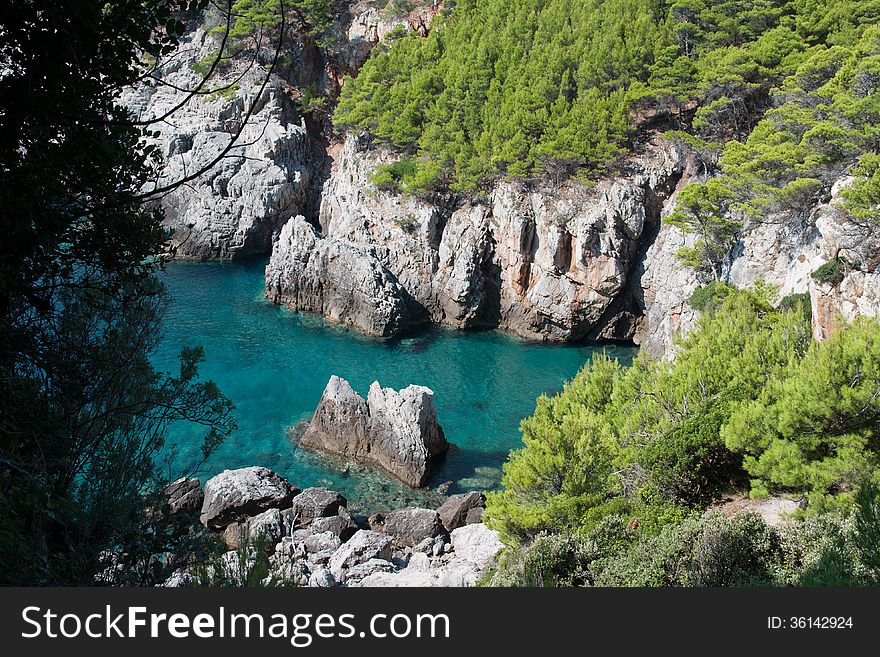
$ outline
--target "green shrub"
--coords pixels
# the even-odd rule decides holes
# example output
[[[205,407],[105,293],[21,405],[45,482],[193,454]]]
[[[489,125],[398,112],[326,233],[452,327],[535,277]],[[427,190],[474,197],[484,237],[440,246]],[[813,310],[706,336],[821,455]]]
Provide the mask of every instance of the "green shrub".
[[[726,418],[725,408],[721,405],[686,419],[682,422],[673,426],[665,433],[648,444],[640,454],[640,462],[649,473],[648,478],[649,484],[670,500],[688,505],[706,505],[742,478],[742,458],[726,447],[719,431]]]
[[[393,223],[406,232],[412,232],[418,227],[418,223],[414,214],[408,214],[404,216],[395,218]]]
[[[856,497],[856,508],[854,522],[854,543],[859,552],[859,559],[872,573],[875,581],[880,580],[880,487],[874,482],[865,482],[860,488]]]
[[[539,587],[564,587],[583,586],[589,583],[589,565],[596,557],[596,548],[591,542],[575,535],[554,534],[556,535],[541,535],[534,540],[525,553],[523,561],[522,584],[526,586]]]
[[[697,288],[688,299],[688,303],[696,310],[703,312],[712,312],[719,307],[724,300],[736,289],[729,284],[719,281],[712,281],[704,286]]]
[[[492,586],[541,587],[574,587],[589,586],[593,583],[592,564],[598,560],[607,558],[629,548],[639,535],[636,525],[620,515],[609,515],[588,531],[552,534],[542,533],[525,546],[518,548],[509,548],[503,552],[490,581]]]
[[[542,532],[580,524],[579,520],[587,510],[604,502],[612,486],[610,480],[616,445],[602,414],[610,399],[622,366],[604,355],[595,357],[591,365],[566,384],[563,393],[554,397],[539,397],[535,414],[523,421],[521,427],[525,447],[512,453],[504,467],[504,490],[488,494],[487,518],[491,526],[499,530],[506,543],[515,544],[530,540]]]
[[[796,491],[807,495],[811,511],[851,505],[859,485],[880,476],[880,339],[880,321],[862,318],[823,342],[812,343],[804,355],[780,376],[772,378],[754,400],[739,402],[721,432],[728,447],[745,455],[744,466],[754,480],[753,486],[763,491]]]
[[[399,160],[389,164],[378,165],[371,175],[371,183],[379,189],[385,191],[392,191],[394,192],[403,191],[408,181],[416,175],[418,166],[414,157],[404,157]]]
[[[792,311],[801,316],[807,322],[811,322],[812,318],[812,311],[810,294],[807,292],[804,293],[788,295],[780,300],[778,307],[779,311]]]
[[[816,282],[827,285],[836,286],[840,284],[845,278],[847,271],[845,263],[840,258],[835,258],[823,264],[810,275]]]
[[[555,397],[539,399],[535,414],[523,422],[524,449],[514,452],[504,468],[503,490],[489,495],[487,518],[508,543],[521,544],[543,532],[587,530],[608,513],[643,514],[641,520],[652,522],[650,514],[673,504],[702,507],[727,488],[746,486],[743,456],[751,447],[724,434],[733,413],[757,399],[769,383],[789,376],[808,350],[812,338],[810,325],[803,313],[772,308],[764,287],[749,292],[715,287],[726,292],[713,313],[703,313],[694,331],[678,344],[675,360],[654,361],[641,355],[628,367],[597,357]],[[880,388],[880,383],[865,382],[866,389]],[[746,426],[741,433],[747,436],[752,429]]]
[[[836,514],[826,514],[819,516],[811,516],[784,530],[781,543],[782,555],[781,562],[777,568],[776,581],[778,585],[797,586],[851,586],[859,583],[861,573],[856,552],[848,536],[850,522]]]
[[[658,536],[640,542],[629,551],[594,565],[596,586],[757,586],[773,583],[773,564],[778,560],[779,540],[777,533],[765,524],[758,514],[741,514],[731,518],[715,513],[696,520],[690,520],[664,528]]]
[[[772,583],[773,566],[778,560],[780,547],[778,533],[766,524],[757,513],[738,514],[732,519],[715,514],[711,515],[705,520],[702,532],[697,537],[693,545],[688,585],[710,587],[767,585]]]

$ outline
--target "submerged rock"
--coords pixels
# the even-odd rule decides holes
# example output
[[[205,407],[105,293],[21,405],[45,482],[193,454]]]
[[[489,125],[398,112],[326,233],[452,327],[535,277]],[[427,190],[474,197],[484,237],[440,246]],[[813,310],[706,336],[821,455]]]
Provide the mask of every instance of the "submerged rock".
[[[410,386],[400,391],[383,388],[375,381],[371,386],[366,400],[354,391],[348,382],[334,375],[328,383],[310,424],[301,439],[301,445],[378,465],[411,487],[420,487],[426,484],[429,477],[432,460],[449,447],[437,418],[431,389],[420,386]]]
[[[264,467],[257,466],[225,471],[209,480],[205,485],[204,500],[201,511],[201,522],[210,529],[223,530],[232,522],[257,515],[271,508],[280,509],[289,505],[299,490],[274,472]]]

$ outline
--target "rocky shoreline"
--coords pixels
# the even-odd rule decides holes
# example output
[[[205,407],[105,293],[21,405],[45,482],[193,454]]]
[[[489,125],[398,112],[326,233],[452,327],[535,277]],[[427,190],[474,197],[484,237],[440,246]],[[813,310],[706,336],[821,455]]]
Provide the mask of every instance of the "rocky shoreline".
[[[345,495],[325,487],[299,488],[268,468],[254,466],[224,471],[206,481],[203,488],[197,478],[181,478],[169,484],[160,492],[161,508],[167,508],[168,515],[188,525],[187,533],[207,534],[209,541],[226,548],[217,560],[179,567],[163,585],[181,586],[246,583],[258,561],[267,567],[258,584],[322,587],[347,586],[474,586],[503,547],[497,533],[482,524],[486,496],[478,490],[447,496],[434,508],[408,506],[381,513],[360,514],[351,510]],[[373,382],[366,401],[343,379],[332,376],[299,445],[382,470],[415,489],[427,485],[433,459],[450,447],[436,416],[431,389],[412,385],[397,392]],[[168,555],[167,563],[179,563],[180,555]]]
[[[194,528],[200,526],[228,549],[211,565],[190,564],[175,571],[163,586],[197,586],[211,582],[220,570],[225,580],[243,580],[249,563],[264,555],[270,564],[261,584],[318,587],[458,587],[475,585],[504,546],[495,532],[482,523],[485,496],[477,491],[453,495],[437,508],[404,508],[367,517],[349,513],[347,499],[340,493],[320,487],[301,490],[272,471],[258,466],[225,471],[207,481],[203,489],[197,479],[179,479],[162,491],[172,514],[192,519]]]

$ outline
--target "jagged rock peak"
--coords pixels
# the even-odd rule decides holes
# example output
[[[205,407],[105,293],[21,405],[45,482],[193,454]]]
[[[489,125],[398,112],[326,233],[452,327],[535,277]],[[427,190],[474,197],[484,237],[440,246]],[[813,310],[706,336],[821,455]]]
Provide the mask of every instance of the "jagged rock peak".
[[[301,445],[377,465],[410,486],[418,488],[427,484],[433,460],[449,447],[438,420],[433,401],[433,392],[427,387],[412,385],[399,391],[381,387],[377,382],[372,383],[366,400],[353,390],[347,381],[333,375],[327,385],[309,426],[301,439]]]

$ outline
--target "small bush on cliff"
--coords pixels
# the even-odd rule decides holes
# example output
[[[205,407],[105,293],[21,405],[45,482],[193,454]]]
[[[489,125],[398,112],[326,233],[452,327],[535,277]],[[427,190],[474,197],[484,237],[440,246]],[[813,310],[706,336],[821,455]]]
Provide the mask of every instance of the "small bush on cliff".
[[[719,179],[713,179],[704,184],[696,183],[684,188],[680,194],[676,210],[666,219],[667,223],[676,226],[688,234],[693,234],[696,238],[694,245],[680,248],[676,253],[676,257],[684,264],[710,274],[715,281],[719,280],[721,264],[740,228],[740,224],[730,216],[730,207],[731,193]]]
[[[817,268],[811,275],[814,280],[821,284],[835,286],[839,285],[844,280],[846,273],[846,267],[843,261],[838,258],[834,258]]]
[[[778,307],[780,311],[784,311],[791,310],[801,315],[807,323],[812,321],[812,311],[810,295],[807,291],[804,293],[793,294],[783,297],[779,302]]]
[[[719,281],[712,281],[706,285],[698,288],[693,292],[688,300],[689,304],[696,310],[703,312],[714,312],[720,305],[731,293],[735,291],[734,287],[726,283]]]

